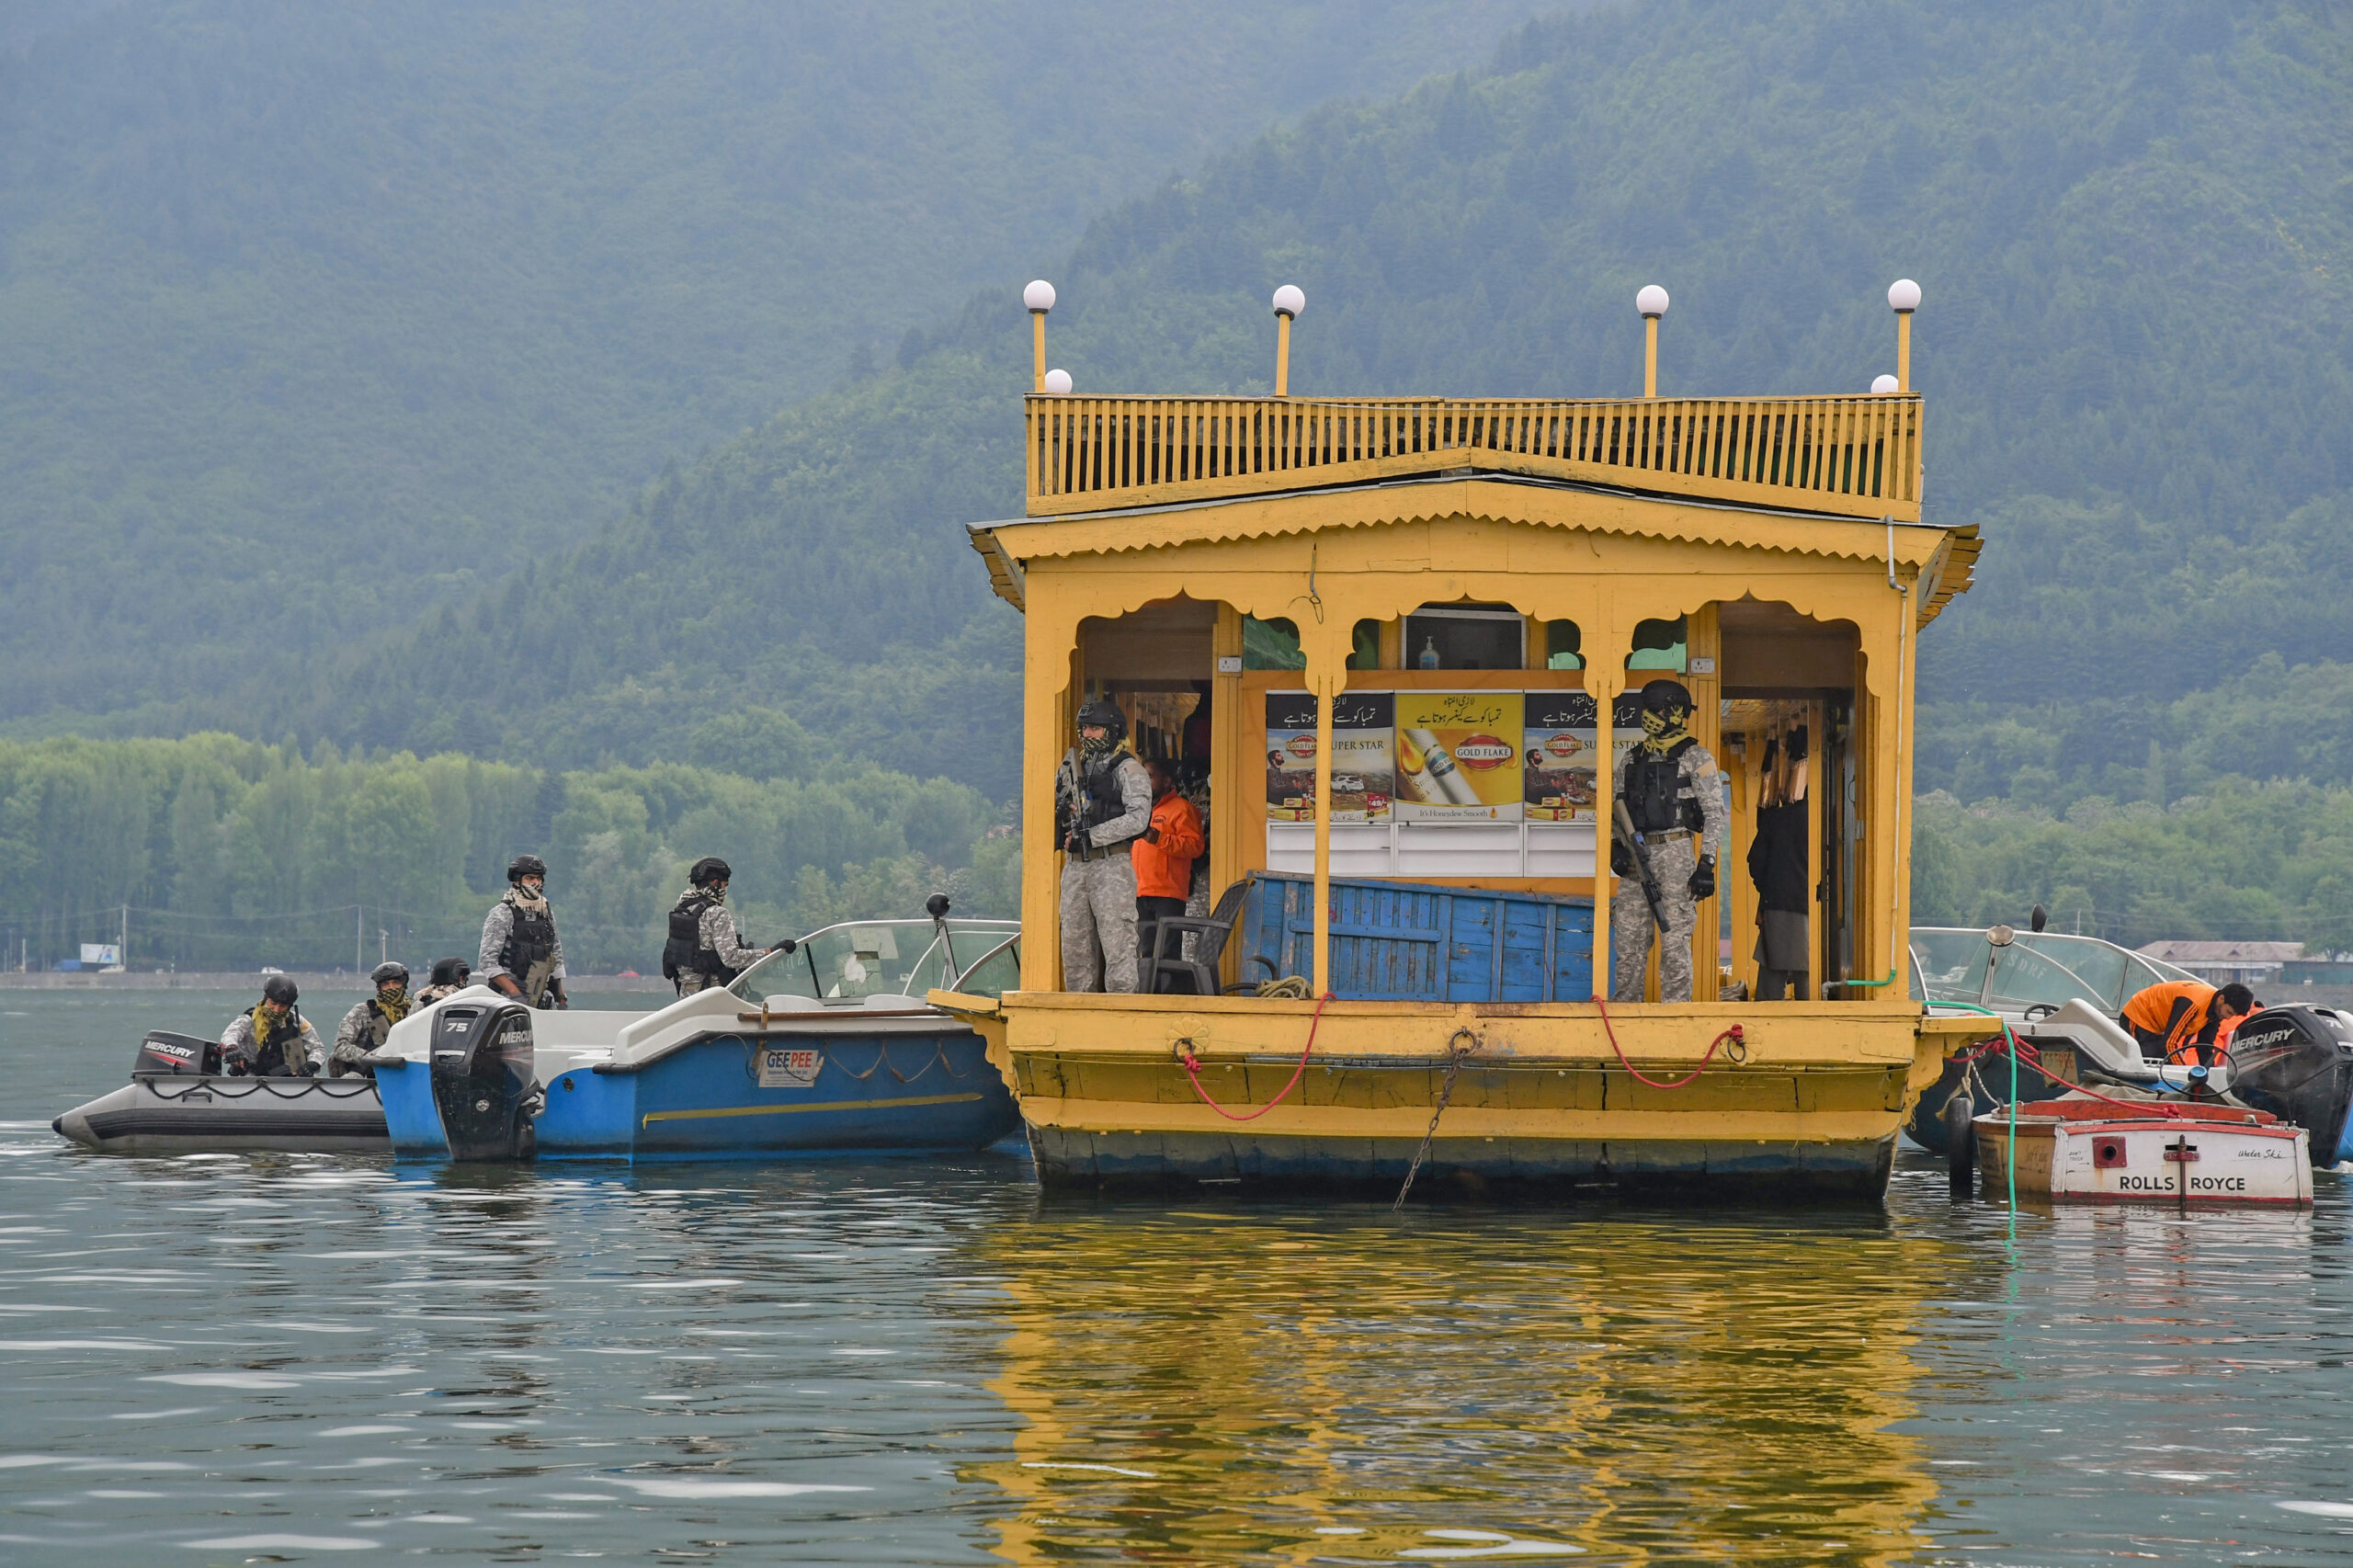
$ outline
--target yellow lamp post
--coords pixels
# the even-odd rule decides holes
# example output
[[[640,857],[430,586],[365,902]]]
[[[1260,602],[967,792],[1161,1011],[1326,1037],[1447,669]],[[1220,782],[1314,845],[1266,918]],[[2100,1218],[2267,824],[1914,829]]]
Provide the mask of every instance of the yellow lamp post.
[[[1288,397],[1288,369],[1292,322],[1304,308],[1304,292],[1295,285],[1286,284],[1276,290],[1272,299],[1272,307],[1278,320],[1278,337],[1274,396]]]
[[[1023,292],[1024,304],[1030,313],[1033,324],[1033,391],[1045,392],[1047,373],[1045,337],[1046,318],[1056,301],[1056,291],[1049,280],[1036,279],[1028,284]]]
[[[1654,399],[1657,395],[1657,358],[1659,322],[1669,308],[1669,295],[1662,286],[1654,284],[1643,287],[1638,293],[1636,302],[1638,311],[1645,320],[1645,343],[1644,399]]]
[[[1898,322],[1898,349],[1895,391],[1908,394],[1911,391],[1910,365],[1911,319],[1922,298],[1921,287],[1910,278],[1899,278],[1888,290],[1888,302],[1896,313]]]

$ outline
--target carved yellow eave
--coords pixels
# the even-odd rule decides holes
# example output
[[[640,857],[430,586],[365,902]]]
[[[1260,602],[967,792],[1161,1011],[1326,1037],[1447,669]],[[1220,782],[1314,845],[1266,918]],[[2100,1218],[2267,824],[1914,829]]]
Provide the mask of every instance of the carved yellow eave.
[[[1892,545],[1896,562],[1916,572],[1924,585],[1917,622],[1924,625],[1966,587],[1981,542],[1974,526],[1949,528],[1894,522],[1872,520],[1690,502],[1501,476],[1481,475],[1347,487],[1062,517],[973,525],[972,543],[986,561],[994,591],[1018,608],[1025,608],[1027,562],[1039,560],[1150,551],[1180,546],[1473,517],[1603,535],[1665,540],[1856,561],[1884,562]]]
[[[1924,626],[1935,619],[1951,600],[1972,586],[1974,564],[1984,545],[1976,524],[1959,526],[1944,531],[1945,540],[1922,574],[1917,625]]]

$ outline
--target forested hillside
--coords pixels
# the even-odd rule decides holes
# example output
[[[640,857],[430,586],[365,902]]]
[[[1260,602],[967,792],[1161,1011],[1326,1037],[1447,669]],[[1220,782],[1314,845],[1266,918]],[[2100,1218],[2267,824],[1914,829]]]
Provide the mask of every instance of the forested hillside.
[[[256,703],[287,688],[306,662],[590,534],[674,453],[691,454],[890,354],[906,324],[949,307],[978,281],[1041,268],[1106,205],[1332,94],[1393,92],[1434,68],[1483,57],[1534,0],[1276,0],[1123,10],[1115,28],[1069,1],[830,6],[809,0],[33,0],[0,10],[0,715],[17,730],[254,728]]]
[[[451,952],[473,959],[482,919],[511,855],[525,848],[546,856],[569,962],[590,971],[657,968],[663,915],[683,888],[686,865],[707,853],[731,860],[745,929],[766,942],[854,915],[918,915],[928,893],[947,891],[966,914],[1011,912],[1018,841],[983,838],[996,812],[976,790],[944,778],[917,779],[869,767],[761,780],[679,765],[563,773],[452,756],[303,754],[216,734],[179,740],[0,742],[0,941],[6,967],[40,967],[128,928],[134,968],[337,967],[386,950],[415,965]]]
[[[466,752],[566,774],[631,765],[947,775],[996,800],[1011,787],[1017,619],[989,596],[961,525],[1019,507],[1018,399],[1029,374],[1019,283],[1041,272],[1060,286],[1051,354],[1086,392],[1263,389],[1272,358],[1267,294],[1282,280],[1306,289],[1291,383],[1302,392],[1629,393],[1640,388],[1639,284],[1669,287],[1661,379],[1667,392],[1859,391],[1893,358],[1887,280],[1922,280],[1914,374],[1927,398],[1929,513],[1987,531],[1978,585],[1923,641],[1922,789],[1920,913],[1930,919],[2008,915],[2037,896],[2117,935],[2315,936],[2344,900],[2336,824],[2353,769],[2353,16],[2326,4],[2036,0],[1952,9],[1913,0],[1631,0],[1547,19],[1513,37],[1489,67],[1435,78],[1392,100],[1328,106],[1253,139],[1098,215],[1066,252],[991,250],[987,218],[940,276],[989,280],[945,312],[909,293],[870,314],[887,352],[815,381],[837,383],[596,512],[577,475],[625,472],[569,422],[599,396],[595,377],[532,413],[526,456],[563,472],[540,486],[587,535],[569,547],[531,549],[530,508],[487,486],[478,517],[532,563],[468,596],[449,579],[440,607],[383,640],[294,627],[321,604],[255,574],[226,602],[175,596],[191,646],[170,674],[201,697],[118,717],[126,728],[228,727],[354,747]],[[724,381],[739,348],[657,333],[647,354],[695,398]],[[261,625],[267,645],[338,643],[293,682],[230,676]],[[474,439],[477,406],[424,381],[419,413]],[[130,588],[105,579],[108,615],[130,615]]]
[[[1271,357],[1266,294],[1282,279],[1306,288],[1292,384],[1303,392],[1628,392],[1639,387],[1641,331],[1628,302],[1643,280],[1671,287],[1661,376],[1670,391],[1859,391],[1893,358],[1886,280],[1922,278],[1915,378],[1928,397],[1930,514],[1983,524],[1992,540],[1979,584],[1924,643],[1924,783],[2058,806],[2090,791],[2163,801],[2222,774],[2346,776],[2353,723],[2333,661],[2353,657],[2347,494],[2353,454],[2353,39],[2338,8],[2041,2],[1954,10],[1918,3],[1736,6],[1652,0],[1532,26],[1486,71],[1433,80],[1394,103],[1322,109],[1100,219],[1059,268],[1052,355],[1086,390],[1191,391],[1263,386]],[[956,525],[1017,510],[1026,324],[1012,272],[949,323],[908,335],[892,366],[779,418],[655,484],[593,542],[417,631],[395,657],[355,659],[295,720],[369,744],[429,739],[561,759],[666,754],[708,713],[747,701],[784,710],[828,743],[872,756],[955,749],[962,776],[1001,790],[1012,752],[1009,615],[991,600]]]

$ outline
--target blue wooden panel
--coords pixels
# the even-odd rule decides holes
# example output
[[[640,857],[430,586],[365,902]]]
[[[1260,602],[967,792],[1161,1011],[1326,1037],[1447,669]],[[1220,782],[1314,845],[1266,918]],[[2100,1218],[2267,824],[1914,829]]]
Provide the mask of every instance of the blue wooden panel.
[[[1561,911],[1514,900],[1502,904],[1504,921],[1500,985],[1495,994],[1498,1001],[1534,1002],[1547,999],[1545,953],[1547,934]]]
[[[1592,995],[1593,913],[1590,903],[1581,907],[1563,908],[1559,914],[1554,930],[1552,966],[1553,1001],[1590,1000]]]
[[[1497,905],[1491,896],[1466,892],[1453,895],[1447,966],[1447,1001],[1485,1001],[1494,999],[1494,971],[1498,954],[1496,926]]]
[[[1339,997],[1373,1000],[1505,1001],[1582,1000],[1589,998],[1593,923],[1589,899],[1356,879],[1332,881],[1332,988]],[[1258,872],[1245,903],[1240,951],[1267,958],[1282,975],[1313,971],[1313,880],[1293,874]],[[1245,974],[1254,981],[1265,977],[1264,967],[1245,963]]]

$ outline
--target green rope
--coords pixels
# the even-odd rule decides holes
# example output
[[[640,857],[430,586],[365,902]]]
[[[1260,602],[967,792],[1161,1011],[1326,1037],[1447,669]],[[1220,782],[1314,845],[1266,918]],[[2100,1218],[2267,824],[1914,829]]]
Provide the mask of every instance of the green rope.
[[[2007,1180],[2007,1219],[2009,1245],[2015,1249],[2018,1210],[2015,1165],[2018,1062],[2016,1038],[2006,1020],[2002,1020],[2002,1033],[2009,1063],[2010,1078],[2005,1165]],[[1994,1010],[1976,1006],[1955,1003],[1938,1003],[1938,1006],[1999,1019],[2002,1016]]]

